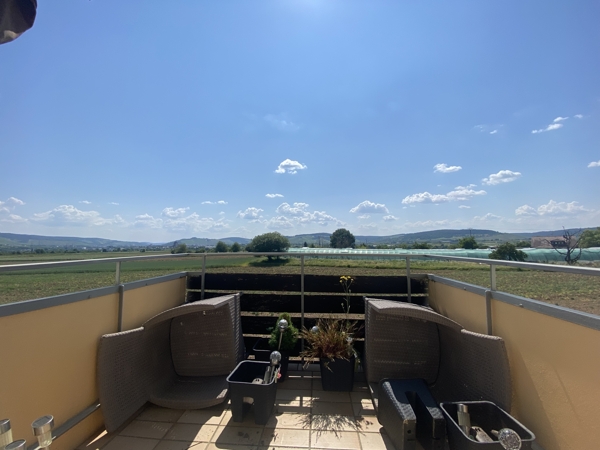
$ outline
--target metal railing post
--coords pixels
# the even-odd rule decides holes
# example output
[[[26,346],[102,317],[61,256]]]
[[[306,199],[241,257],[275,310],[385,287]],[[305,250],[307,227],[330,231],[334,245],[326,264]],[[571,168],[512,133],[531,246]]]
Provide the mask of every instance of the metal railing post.
[[[206,263],[206,254],[207,253],[203,254],[202,266],[201,285],[201,300],[204,300],[205,296],[205,283]]]
[[[300,281],[301,293],[301,328],[303,331],[305,326],[304,323],[305,314],[304,291],[304,272],[305,266],[304,268],[305,258],[303,254],[301,257],[301,277]],[[302,336],[301,341],[301,351],[304,351],[304,339]],[[303,356],[301,362],[304,363],[304,359]]]
[[[124,331],[123,330],[123,321],[124,299],[124,284],[120,284],[118,288],[119,298],[118,322],[118,332]]]
[[[118,285],[120,284],[121,272],[121,262],[119,261],[117,262],[116,263],[116,267],[115,280],[115,284]]]
[[[410,257],[406,255],[406,268],[407,288],[407,299],[408,303],[412,303],[411,296],[411,280],[410,275],[411,277],[410,268]]]
[[[492,317],[491,302],[493,294],[491,290],[486,290],[485,292],[486,312],[487,335],[492,335]]]
[[[496,290],[496,272],[495,268],[496,268],[494,264],[490,264],[490,280],[491,290],[494,291]]]

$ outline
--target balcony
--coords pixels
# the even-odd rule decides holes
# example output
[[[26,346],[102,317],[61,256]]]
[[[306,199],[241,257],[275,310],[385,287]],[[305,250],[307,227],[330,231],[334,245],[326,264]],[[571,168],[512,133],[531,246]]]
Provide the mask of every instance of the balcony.
[[[122,284],[0,306],[0,361],[3,376],[0,385],[0,418],[11,418],[14,438],[27,438],[30,450],[37,448],[29,425],[38,416],[54,414],[56,425],[53,449],[236,449],[297,448],[394,449],[392,444],[378,422],[364,375],[359,371],[352,393],[337,393],[321,391],[318,366],[292,363],[290,378],[278,386],[275,412],[266,426],[255,426],[251,415],[242,423],[233,422],[228,404],[201,410],[169,410],[148,404],[132,416],[116,433],[105,433],[96,377],[96,358],[100,335],[132,329],[164,310],[202,298],[208,298],[227,293],[242,292],[242,324],[247,348],[272,325],[278,312],[289,312],[298,326],[311,326],[316,317],[339,312],[341,293],[337,276],[305,272],[304,255],[297,274],[216,273],[208,269],[183,272]],[[600,317],[496,290],[495,266],[533,267],[524,263],[478,260],[491,265],[489,289],[443,277],[409,270],[389,276],[358,275],[351,303],[352,313],[364,318],[362,295],[426,305],[473,332],[501,336],[506,343],[512,380],[512,415],[535,433],[539,447],[547,450],[596,448],[595,432],[600,411],[600,359]],[[536,265],[540,269],[590,275],[590,282],[600,275],[599,269]],[[0,266],[1,273],[26,268]],[[206,267],[206,256],[198,266]]]

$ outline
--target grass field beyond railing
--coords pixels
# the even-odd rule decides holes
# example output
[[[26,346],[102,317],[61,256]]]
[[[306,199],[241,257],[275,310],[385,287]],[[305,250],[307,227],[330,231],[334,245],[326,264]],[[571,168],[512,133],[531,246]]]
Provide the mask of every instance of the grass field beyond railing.
[[[500,267],[496,269],[497,275],[497,290],[595,314],[600,315],[600,277]],[[43,270],[0,273],[0,304],[45,297],[103,287],[115,284],[115,262],[105,262],[91,265],[63,267]],[[406,267],[404,259],[390,260],[310,259],[305,260],[305,273],[323,275],[378,275],[389,276],[406,275]],[[290,274],[300,274],[300,259],[292,258],[269,261],[265,258],[259,258],[241,254],[230,254],[212,258],[208,256],[206,262],[207,272]],[[201,271],[203,258],[196,256],[187,256],[182,258],[142,261],[126,261],[121,264],[121,282],[125,283],[181,271]],[[490,274],[488,264],[435,261],[412,261],[411,274],[429,273],[484,287],[490,287]],[[50,254],[34,255],[0,255],[0,264],[20,264],[61,260],[109,257],[147,256],[153,253],[86,253],[59,255]]]

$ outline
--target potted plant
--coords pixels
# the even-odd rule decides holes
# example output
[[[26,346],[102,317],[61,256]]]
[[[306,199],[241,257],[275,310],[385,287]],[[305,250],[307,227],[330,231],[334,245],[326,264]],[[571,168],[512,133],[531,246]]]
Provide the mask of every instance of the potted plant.
[[[279,317],[271,332],[270,339],[259,339],[256,343],[253,348],[255,359],[262,361],[269,361],[270,353],[275,350],[279,350],[282,355],[280,372],[281,376],[279,382],[286,381],[290,352],[294,350],[298,339],[299,334],[298,329],[294,326],[288,313],[282,313]],[[285,321],[285,327],[282,327],[282,321]]]
[[[307,348],[300,354],[307,359],[319,359],[320,363],[321,380],[323,389],[333,391],[352,391],[353,387],[356,354],[353,344],[355,335],[358,331],[357,322],[349,319],[350,305],[349,297],[350,291],[350,286],[354,281],[353,277],[343,276],[339,279],[346,294],[342,308],[345,314],[346,318],[320,319],[315,327],[310,330],[304,329],[302,333]]]

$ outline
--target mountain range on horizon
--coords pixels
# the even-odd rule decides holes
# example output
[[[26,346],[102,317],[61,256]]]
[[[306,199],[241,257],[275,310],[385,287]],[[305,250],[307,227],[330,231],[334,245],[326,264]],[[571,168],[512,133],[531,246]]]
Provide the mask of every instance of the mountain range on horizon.
[[[100,238],[90,238],[34,235],[7,233],[0,233],[0,250],[35,248],[95,249],[106,248],[146,248],[150,247],[167,248],[183,243],[191,247],[211,247],[220,241],[230,245],[236,242],[242,245],[249,243],[252,239],[240,237],[226,237],[218,239],[193,237],[162,243],[123,241]],[[563,230],[514,233],[504,233],[492,230],[480,229],[465,229],[459,230],[441,229],[436,230],[385,236],[355,235],[357,244],[392,245],[398,245],[412,243],[419,241],[435,244],[455,244],[463,237],[472,236],[484,243],[499,243],[509,241],[527,240],[537,236],[562,236]],[[327,246],[331,233],[313,233],[287,236],[293,247],[308,245]],[[573,234],[584,230],[576,229],[569,229]]]

